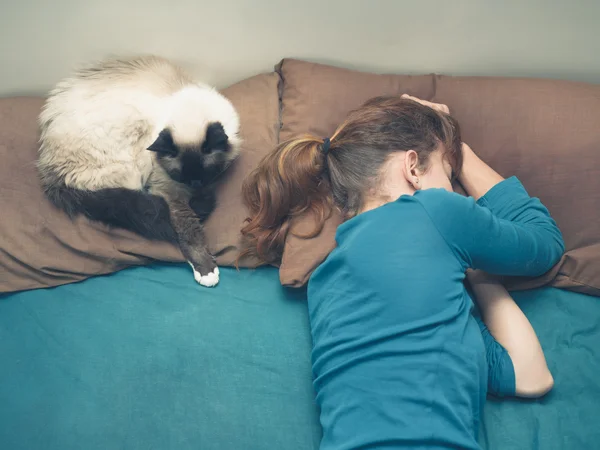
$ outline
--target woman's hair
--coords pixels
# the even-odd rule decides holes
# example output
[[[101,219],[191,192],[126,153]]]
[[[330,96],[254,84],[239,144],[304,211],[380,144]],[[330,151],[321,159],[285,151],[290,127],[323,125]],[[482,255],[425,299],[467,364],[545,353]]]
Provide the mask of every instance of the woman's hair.
[[[426,171],[430,154],[438,148],[442,149],[456,177],[462,165],[461,138],[458,123],[451,116],[434,110],[417,102],[397,96],[375,97],[350,113],[331,138],[328,151],[323,151],[324,138],[308,136],[283,142],[260,162],[258,167],[243,183],[243,197],[250,214],[242,231],[248,245],[242,256],[253,256],[273,265],[280,262],[287,233],[294,219],[307,212],[313,213],[316,223],[315,232],[301,237],[310,238],[320,233],[333,208],[337,208],[348,218],[358,214],[363,206],[366,192],[378,186],[382,168],[392,153],[411,150],[417,152],[422,169]]]

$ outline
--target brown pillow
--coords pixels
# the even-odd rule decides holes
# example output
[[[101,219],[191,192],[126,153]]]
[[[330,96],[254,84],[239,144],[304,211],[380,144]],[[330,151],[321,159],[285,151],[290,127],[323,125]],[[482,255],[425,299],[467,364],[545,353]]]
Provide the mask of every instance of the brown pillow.
[[[531,288],[547,284],[600,296],[600,154],[600,86],[551,80],[495,78],[372,75],[294,60],[285,60],[277,66],[282,78],[281,94],[283,106],[281,140],[308,132],[321,136],[329,136],[348,112],[368,98],[376,95],[408,93],[429,100],[446,103],[460,122],[466,142],[504,176],[517,175],[532,195],[540,197],[556,219],[565,237],[567,253],[560,263],[549,273],[534,279],[514,278],[505,280],[510,288]],[[306,283],[310,275],[335,246],[334,235],[341,218],[334,214],[321,234],[311,240],[290,236],[286,241],[280,271],[281,284],[298,287]],[[292,225],[292,232],[303,233],[312,230],[313,222],[311,216],[304,216]]]
[[[132,265],[146,264],[154,260],[171,261],[184,261],[180,251],[175,247],[164,243],[147,241],[132,233],[118,229],[109,229],[105,226],[80,217],[73,221],[47,201],[39,185],[35,164],[38,146],[37,118],[44,99],[21,97],[0,100],[0,293],[59,285],[82,280],[90,276],[110,273]],[[233,103],[240,114],[242,135],[244,142],[240,158],[222,181],[218,193],[218,205],[206,225],[208,242],[220,265],[231,265],[235,261],[240,243],[240,229],[247,214],[241,199],[241,186],[243,179],[257,164],[260,159],[277,144],[279,127],[278,74],[273,73],[255,76],[222,91]],[[246,260],[241,265],[255,265],[254,261]]]

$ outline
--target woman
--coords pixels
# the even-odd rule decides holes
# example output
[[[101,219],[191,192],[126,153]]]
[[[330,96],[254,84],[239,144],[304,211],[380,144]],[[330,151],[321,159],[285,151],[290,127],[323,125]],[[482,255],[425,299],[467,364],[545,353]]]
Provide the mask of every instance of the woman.
[[[337,247],[312,275],[308,287],[308,303],[313,344],[313,375],[324,434],[320,449],[437,448],[476,449],[481,415],[487,392],[501,396],[537,397],[552,389],[553,381],[539,343],[530,324],[504,288],[483,274],[537,276],[549,270],[565,251],[561,233],[540,200],[531,198],[516,178],[504,179],[461,142],[459,127],[444,105],[427,104],[405,96],[373,98],[351,114],[330,139],[308,137],[282,143],[248,179],[243,192],[251,214],[244,232],[253,243],[253,253],[272,263],[279,259],[289,224],[298,215],[311,210],[323,221],[331,206],[341,209],[348,219],[336,230]],[[484,322],[472,316],[473,303],[463,282],[467,271]],[[466,198],[451,191],[455,176],[470,196]]]

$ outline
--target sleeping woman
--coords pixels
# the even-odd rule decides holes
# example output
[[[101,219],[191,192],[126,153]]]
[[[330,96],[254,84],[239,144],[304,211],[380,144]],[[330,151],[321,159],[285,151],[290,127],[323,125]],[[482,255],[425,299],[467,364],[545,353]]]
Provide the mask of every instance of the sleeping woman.
[[[563,236],[541,201],[530,196],[516,177],[504,179],[462,142],[458,123],[448,113],[448,107],[405,96],[373,98],[349,115],[330,138],[306,137],[281,143],[246,181],[243,192],[251,215],[243,231],[252,243],[250,251],[267,261],[279,259],[291,220],[309,210],[324,221],[330,208],[339,208],[347,217],[336,233],[337,247],[311,276],[308,288],[308,304],[313,345],[312,358],[314,382],[323,430],[321,450],[404,448],[478,449],[477,435],[487,392],[499,396],[541,397],[552,388],[553,380],[534,329],[503,286],[490,275],[540,276],[558,262],[564,251]],[[482,319],[473,315],[474,304],[464,282],[468,279]],[[456,177],[469,196],[453,193],[452,182]]]

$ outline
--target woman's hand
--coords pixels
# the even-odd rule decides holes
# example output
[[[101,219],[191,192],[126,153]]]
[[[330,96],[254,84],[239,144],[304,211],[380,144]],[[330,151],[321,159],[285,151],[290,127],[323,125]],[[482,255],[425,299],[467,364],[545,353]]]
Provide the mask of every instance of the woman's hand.
[[[443,104],[435,103],[423,100],[407,94],[404,94],[400,97],[412,100],[425,106],[427,106],[437,111],[442,112],[446,114],[449,114],[449,108],[447,105]]]
[[[516,386],[516,395],[522,397],[540,397],[553,388],[553,378],[547,366],[543,351],[533,328],[527,318],[514,301],[509,293],[497,278],[476,269],[475,271],[467,271],[467,277],[479,306],[483,320],[489,331],[499,344],[505,348],[512,360],[515,372]]]

